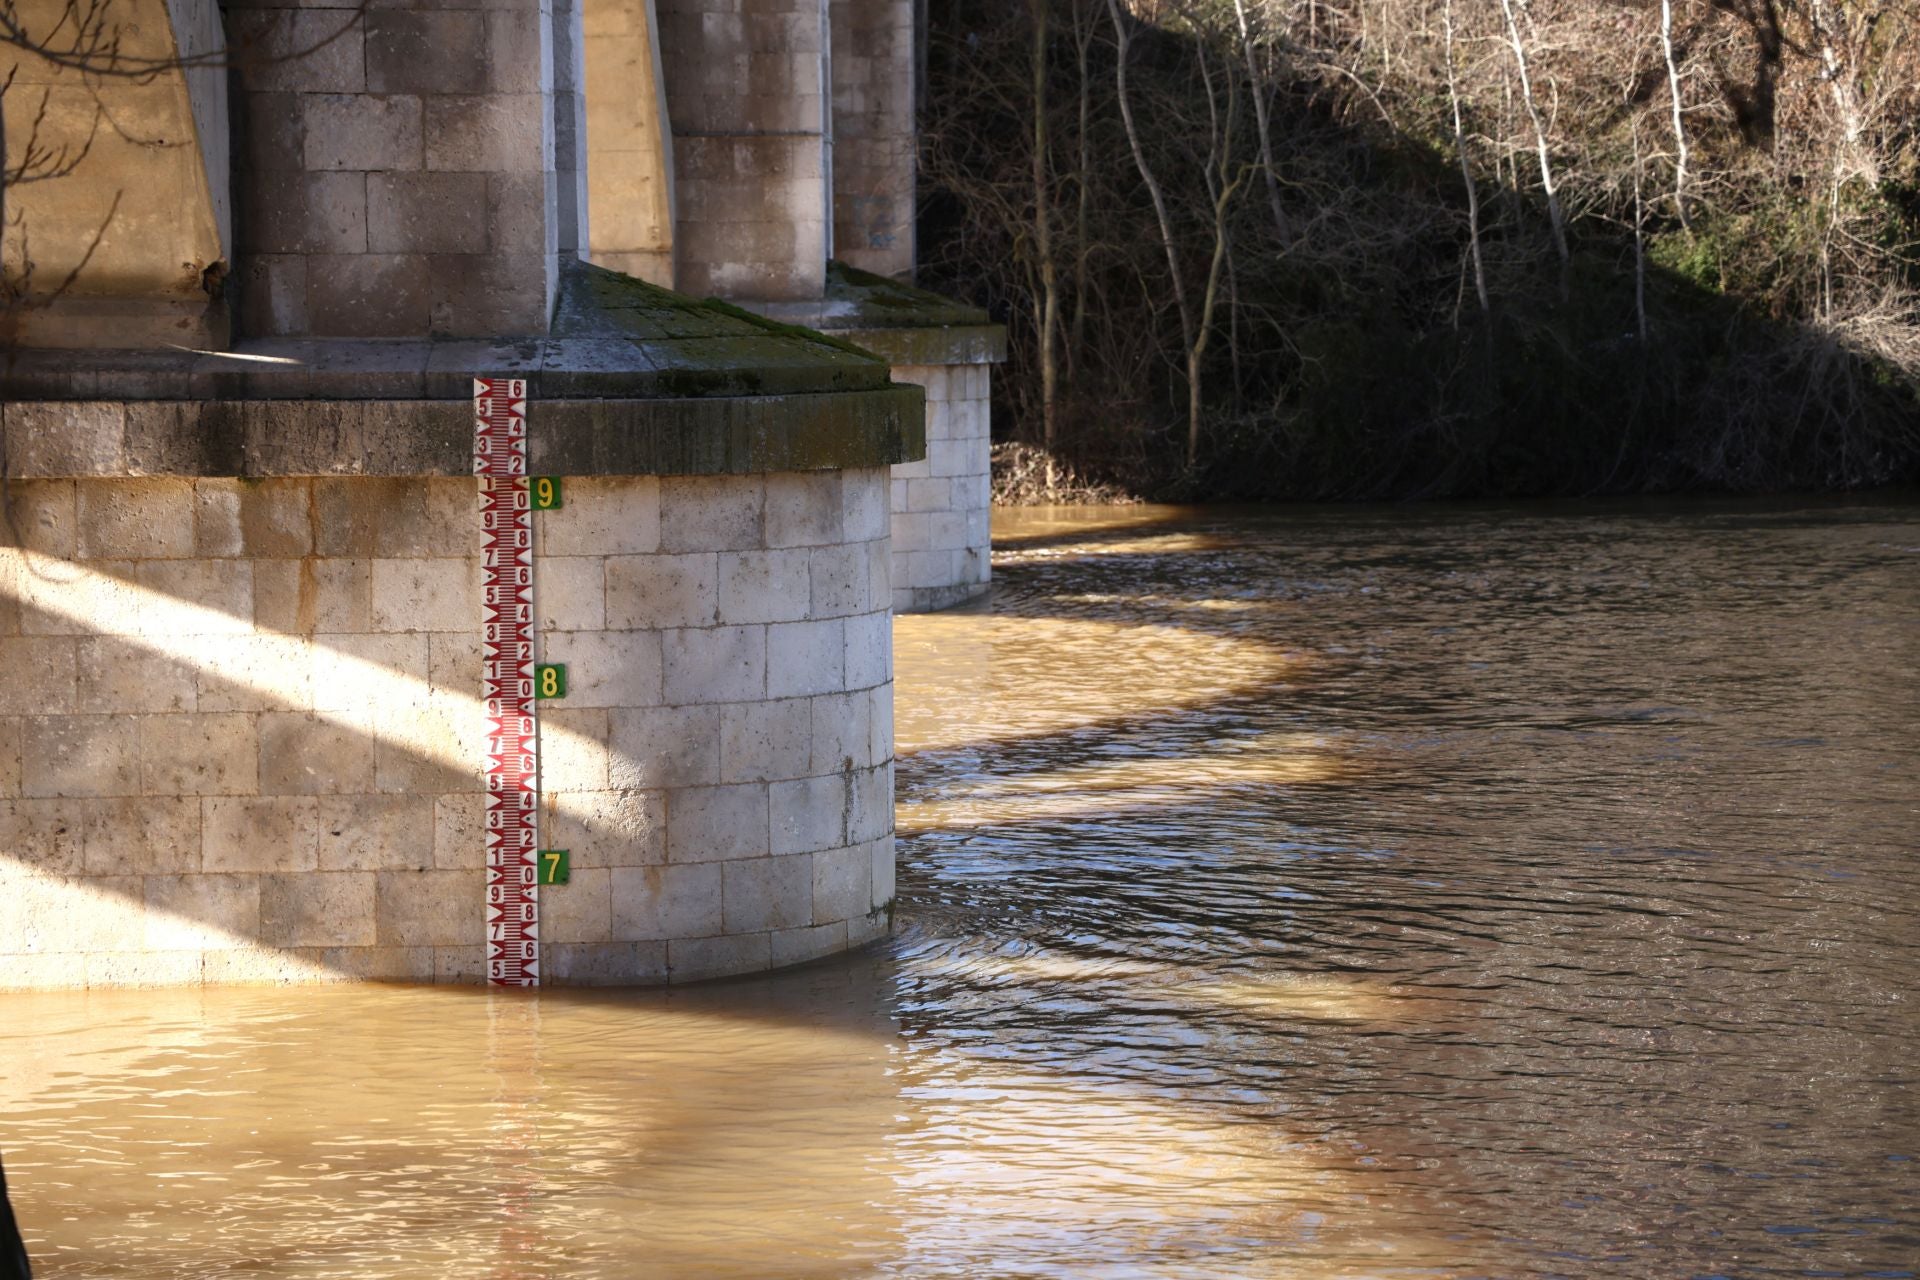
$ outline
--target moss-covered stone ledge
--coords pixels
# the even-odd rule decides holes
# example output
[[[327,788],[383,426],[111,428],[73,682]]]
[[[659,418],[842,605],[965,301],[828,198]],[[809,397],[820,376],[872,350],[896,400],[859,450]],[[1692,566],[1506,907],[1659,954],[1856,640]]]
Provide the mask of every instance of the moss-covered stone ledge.
[[[590,265],[567,267],[551,336],[494,340],[279,340],[246,343],[225,352],[14,350],[0,358],[0,414],[6,475],[17,478],[140,476],[462,475],[471,472],[471,396],[475,376],[518,376],[529,382],[529,464],[539,473],[599,475],[699,475],[871,468],[921,457],[925,453],[924,391],[890,382],[887,362],[840,340],[713,302],[696,301]]]
[[[987,312],[911,285],[856,269],[838,261],[828,264],[826,295],[821,301],[758,304],[765,315],[784,324],[816,330],[880,357],[893,366],[935,366],[1003,363],[1007,356],[1005,327],[993,322]]]

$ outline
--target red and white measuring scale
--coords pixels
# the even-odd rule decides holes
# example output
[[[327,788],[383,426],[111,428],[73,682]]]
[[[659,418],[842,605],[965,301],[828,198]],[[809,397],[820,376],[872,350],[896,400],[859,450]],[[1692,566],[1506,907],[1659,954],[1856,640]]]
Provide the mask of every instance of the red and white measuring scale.
[[[524,379],[476,378],[474,471],[480,478],[480,508],[484,536],[482,552],[482,678],[487,726],[485,796],[487,975],[492,986],[539,986],[537,851],[538,747],[534,691],[532,522],[526,458],[526,383]]]

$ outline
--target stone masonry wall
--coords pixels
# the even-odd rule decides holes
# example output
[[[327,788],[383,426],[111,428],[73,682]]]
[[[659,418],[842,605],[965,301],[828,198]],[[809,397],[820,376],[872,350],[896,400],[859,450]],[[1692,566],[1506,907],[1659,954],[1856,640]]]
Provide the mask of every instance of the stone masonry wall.
[[[675,288],[684,293],[746,301],[816,299],[823,293],[831,230],[825,81],[826,12],[820,0],[657,0],[668,121],[673,133]]]
[[[830,0],[833,152],[833,256],[860,269],[887,276],[910,277],[915,264],[915,207],[916,148],[914,92],[914,5],[912,0]]]
[[[228,20],[239,69],[237,174],[240,325],[246,334],[399,337],[544,333],[557,280],[557,251],[573,239],[558,227],[552,10],[549,0],[409,0],[369,8],[344,0],[325,8],[302,0],[240,0]]]
[[[991,490],[989,428],[990,364],[923,366],[894,365],[893,379],[925,387],[927,454],[921,461],[896,464],[892,469],[891,500],[893,607],[899,613],[945,608],[986,592],[989,583]]]
[[[360,979],[478,982],[484,973],[476,489],[472,479],[301,478],[258,481],[157,479],[31,480],[10,485],[10,534],[0,557],[0,885],[0,987]],[[569,695],[543,706],[544,847],[571,849],[572,883],[541,890],[544,971],[552,983],[659,982],[757,970],[832,952],[885,933],[893,890],[890,593],[885,469],[687,478],[569,478],[562,509],[536,515],[536,617],[543,659],[568,664]]]

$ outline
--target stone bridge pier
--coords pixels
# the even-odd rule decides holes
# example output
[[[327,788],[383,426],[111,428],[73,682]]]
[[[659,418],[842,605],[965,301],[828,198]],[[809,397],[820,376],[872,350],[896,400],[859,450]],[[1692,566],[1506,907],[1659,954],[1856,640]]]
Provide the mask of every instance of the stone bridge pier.
[[[826,955],[885,934],[893,900],[891,610],[949,604],[985,588],[986,379],[1004,341],[985,316],[912,288],[911,9],[865,3],[448,0],[367,8],[269,0],[109,0],[90,57],[141,58],[141,75],[8,49],[7,162],[54,153],[79,159],[8,189],[0,424],[7,501],[0,548],[0,988],[349,979],[481,982],[486,951],[480,519],[472,470],[474,377],[526,380],[528,470],[560,481],[558,506],[533,514],[534,657],[567,670],[565,693],[539,703],[541,847],[568,851],[569,876],[539,894],[543,981],[644,984],[749,972]],[[23,27],[61,54],[61,0],[23,0]]]

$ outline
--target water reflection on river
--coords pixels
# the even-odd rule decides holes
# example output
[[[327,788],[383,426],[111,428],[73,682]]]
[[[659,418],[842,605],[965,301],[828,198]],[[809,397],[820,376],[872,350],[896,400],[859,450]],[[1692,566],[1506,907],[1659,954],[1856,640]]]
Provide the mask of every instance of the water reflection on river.
[[[547,993],[534,1000],[404,988],[0,996],[1,1141],[47,1276],[943,1277],[1906,1276],[1920,1269],[1920,676],[1920,508],[1696,506],[1547,515],[1524,510],[1024,513],[1007,521],[988,607],[899,622],[901,931],[888,947],[784,976],[668,993]]]

